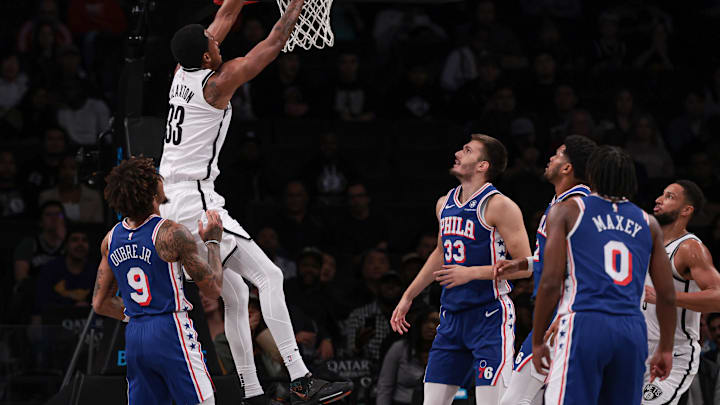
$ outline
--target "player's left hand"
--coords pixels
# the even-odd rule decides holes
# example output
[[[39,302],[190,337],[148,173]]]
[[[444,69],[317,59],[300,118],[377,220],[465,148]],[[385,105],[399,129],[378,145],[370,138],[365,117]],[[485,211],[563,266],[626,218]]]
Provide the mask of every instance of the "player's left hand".
[[[465,284],[473,279],[471,271],[468,267],[457,265],[443,265],[443,270],[438,270],[433,273],[436,281],[441,285],[447,288],[451,288]]]
[[[673,356],[672,351],[664,351],[656,350],[652,356],[649,362],[650,372],[650,382],[653,382],[655,378],[660,378],[660,380],[664,380],[668,377],[670,373],[672,368],[672,364]]]
[[[656,304],[656,293],[654,288],[650,286],[646,285],[645,286],[645,302],[652,304]]]
[[[550,354],[550,348],[544,343],[540,345],[533,345],[533,355],[532,359],[533,365],[538,373],[544,375],[548,375],[551,361]]]
[[[203,241],[214,240],[221,241],[222,237],[223,227],[222,221],[217,211],[213,210],[207,210],[206,213],[207,219],[207,223],[205,227],[203,227],[202,221],[198,220],[198,232],[200,236]]]

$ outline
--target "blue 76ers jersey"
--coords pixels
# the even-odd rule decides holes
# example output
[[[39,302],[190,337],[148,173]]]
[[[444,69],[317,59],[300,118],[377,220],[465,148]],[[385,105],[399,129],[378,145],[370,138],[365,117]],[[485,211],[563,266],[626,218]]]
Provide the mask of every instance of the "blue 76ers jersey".
[[[585,185],[579,184],[566,191],[558,196],[554,196],[552,200],[548,205],[539,223],[536,235],[536,248],[534,254],[533,274],[534,286],[532,296],[533,300],[536,296],[543,269],[543,254],[547,238],[546,229],[546,223],[547,215],[551,208],[556,204],[564,201],[572,197],[578,196],[583,197],[590,194],[590,189]]]
[[[108,261],[118,283],[119,288],[125,307],[125,314],[131,317],[187,311],[192,310],[192,305],[185,299],[182,287],[183,283],[183,272],[179,263],[169,263],[164,261],[159,257],[155,248],[155,238],[158,230],[165,220],[157,215],[152,215],[143,224],[136,228],[131,228],[125,220],[115,225],[110,234]]]
[[[573,199],[579,206],[581,211],[577,220],[567,237],[567,273],[564,289],[558,310],[559,315],[575,312],[600,312],[617,315],[635,315],[642,316],[640,306],[652,250],[652,241],[648,214],[629,201],[623,201],[615,203],[594,195]]]
[[[484,219],[484,210],[489,197],[500,192],[492,184],[487,183],[461,205],[459,198],[461,185],[450,191],[440,214],[440,232],[443,245],[444,257],[444,264],[456,264],[468,267],[474,266],[493,265],[497,260],[505,258],[506,252],[504,241],[495,228],[488,225]],[[496,300],[500,295],[510,293],[511,287],[507,281],[483,280],[473,280],[465,284],[449,289],[443,288],[441,299],[441,308],[452,311],[458,311],[484,305]]]

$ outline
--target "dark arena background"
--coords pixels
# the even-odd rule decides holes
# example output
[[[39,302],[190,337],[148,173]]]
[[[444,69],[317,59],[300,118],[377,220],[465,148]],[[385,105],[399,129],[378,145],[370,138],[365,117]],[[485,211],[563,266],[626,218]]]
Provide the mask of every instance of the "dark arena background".
[[[509,167],[495,185],[521,207],[532,247],[538,222],[554,190],[542,177],[548,159],[567,135],[578,134],[626,149],[635,160],[640,189],[634,202],[650,212],[666,184],[682,177],[699,183],[709,201],[690,226],[720,262],[720,2],[539,0],[393,1],[335,0],[331,12],[335,46],[283,53],[257,77],[239,89],[232,98],[233,117],[219,161],[221,173],[215,184],[231,213],[284,273],[286,298],[304,360],[316,374],[345,377],[355,382],[354,394],[338,403],[391,405],[398,360],[384,356],[396,340],[407,339],[419,350],[406,362],[418,375],[402,375],[402,383],[412,390],[412,404],[422,404],[422,375],[428,347],[422,332],[401,336],[391,331],[388,318],[403,290],[417,273],[438,240],[435,201],[458,183],[448,172],[456,152],[472,133],[486,133],[501,140],[509,150]],[[0,1],[0,404],[126,404],[124,323],[92,313],[90,304],[102,237],[119,219],[102,198],[105,174],[121,160],[133,154],[159,158],[164,144],[169,89],[175,64],[169,42],[176,29],[191,22],[208,25],[219,7],[208,0],[30,0]],[[203,305],[192,282],[185,285],[220,404],[240,404],[237,376],[223,329],[222,302]],[[265,1],[245,6],[221,48],[224,60],[242,56],[266,36],[280,15],[276,3]],[[288,377],[281,361],[260,344],[269,336],[256,298],[251,298],[250,307],[257,369],[266,392],[287,403]],[[516,348],[532,328],[532,279],[515,282],[511,295],[517,310]],[[720,338],[720,318],[707,328],[703,318],[703,350],[717,355]],[[437,283],[415,300],[419,311],[440,305]],[[455,404],[475,404],[471,387],[458,393]],[[379,281],[396,287],[377,291]]]

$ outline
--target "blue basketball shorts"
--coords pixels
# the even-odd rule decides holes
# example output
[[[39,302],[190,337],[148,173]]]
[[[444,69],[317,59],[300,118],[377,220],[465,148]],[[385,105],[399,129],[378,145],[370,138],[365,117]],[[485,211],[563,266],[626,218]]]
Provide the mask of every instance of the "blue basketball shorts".
[[[506,295],[502,295],[499,299],[481,307],[455,312],[441,310],[441,319],[429,355],[424,382],[463,386],[473,378],[476,386],[495,386],[500,376],[504,377],[504,385],[508,383],[512,368],[514,337],[515,311],[512,302]]]
[[[648,350],[646,324],[642,315],[620,316],[597,312],[578,312],[562,315],[545,395],[545,403],[551,405],[617,405],[640,404],[642,397],[643,377]]]
[[[214,387],[206,367],[199,341],[191,320],[186,312],[150,315],[132,318],[126,328],[126,348],[128,395],[129,405],[142,405],[149,404],[170,405],[173,399],[177,405],[194,405],[200,403],[214,395]]]

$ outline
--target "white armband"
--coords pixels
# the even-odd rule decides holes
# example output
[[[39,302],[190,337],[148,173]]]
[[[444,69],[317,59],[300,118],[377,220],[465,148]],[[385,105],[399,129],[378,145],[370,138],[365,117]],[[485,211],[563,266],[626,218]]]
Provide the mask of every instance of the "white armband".
[[[528,265],[528,270],[533,271],[534,263],[534,256],[528,256],[526,258]]]

